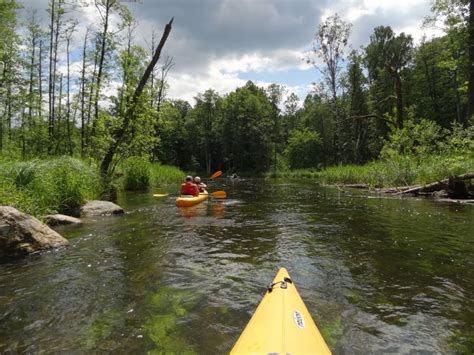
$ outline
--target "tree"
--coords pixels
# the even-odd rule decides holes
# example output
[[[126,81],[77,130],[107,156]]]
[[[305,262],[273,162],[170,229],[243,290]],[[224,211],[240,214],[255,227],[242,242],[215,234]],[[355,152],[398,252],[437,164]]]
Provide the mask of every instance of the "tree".
[[[87,54],[87,45],[90,31],[90,27],[87,27],[84,39],[82,54],[82,63],[80,83],[80,98],[81,124],[80,128],[81,132],[81,156],[83,157],[85,156],[86,138],[86,114],[87,116],[86,107],[86,76]]]
[[[300,116],[300,124],[296,127],[299,129],[308,128],[312,131],[318,132],[322,141],[322,152],[321,161],[323,165],[327,165],[338,160],[334,150],[334,138],[335,124],[334,117],[332,114],[331,104],[328,99],[316,93],[312,93],[307,95],[304,101],[302,110]]]
[[[109,30],[111,12],[115,11],[123,11],[122,5],[121,7],[119,0],[95,0],[95,5],[101,19],[102,31],[99,36],[98,51],[97,73],[95,77],[94,115],[93,126],[91,134],[94,136],[96,127],[99,117],[99,104],[102,81],[103,81],[105,58],[108,52],[108,45],[110,45]]]
[[[346,74],[348,117],[343,124],[342,137],[345,142],[343,149],[343,160],[347,162],[363,163],[370,158],[367,148],[367,139],[368,127],[367,120],[364,119],[368,113],[367,91],[365,87],[367,81],[363,73],[362,62],[362,57],[358,52],[352,51],[349,58],[348,70]]]
[[[382,71],[385,71],[392,80],[394,84],[395,95],[383,98],[377,102],[385,101],[394,98],[396,106],[396,116],[395,125],[398,129],[403,127],[404,108],[403,87],[404,74],[403,71],[407,68],[411,61],[413,52],[413,41],[411,36],[407,35],[402,32],[400,35],[396,36],[390,27],[379,26],[374,29],[374,33],[370,38],[370,42],[366,49],[366,60],[369,76],[369,82],[372,84],[383,77]]]
[[[290,131],[296,128],[298,123],[299,103],[299,97],[295,93],[291,93],[287,98],[284,103],[284,115],[282,118],[282,127],[283,141],[286,143],[288,139]]]
[[[218,127],[218,123],[220,119],[221,113],[222,100],[218,93],[211,89],[210,89],[199,95],[195,98],[196,105],[193,111],[193,127],[198,130],[197,147],[196,151],[204,151],[204,166],[207,173],[210,173],[214,163],[214,153],[218,144],[219,139]]]
[[[141,78],[134,92],[129,106],[124,115],[123,121],[119,128],[114,131],[112,135],[112,140],[100,165],[100,170],[103,176],[107,176],[109,172],[109,167],[118,148],[122,142],[133,118],[134,118],[138,104],[147,82],[156,64],[160,57],[162,49],[171,31],[173,19],[165,26],[163,34],[152,59]]]
[[[224,158],[228,163],[228,168],[243,171],[264,171],[270,167],[272,147],[271,143],[273,123],[273,108],[264,91],[249,80],[244,87],[238,88],[224,99],[223,106],[222,136],[225,143],[223,150]]]
[[[320,71],[329,90],[332,104],[332,109],[336,124],[336,129],[334,137],[334,145],[336,149],[336,156],[338,156],[341,144],[340,137],[342,128],[341,126],[342,114],[339,108],[338,101],[339,81],[342,68],[342,64],[344,60],[345,49],[347,45],[350,34],[351,25],[345,22],[336,14],[326,19],[327,20],[320,25],[316,34],[311,55],[308,57],[307,62],[311,63]],[[326,67],[322,68],[316,64],[318,58],[322,60]],[[324,125],[322,128],[322,135],[324,135]]]
[[[49,5],[50,21],[50,36],[49,59],[49,77],[48,100],[49,108],[48,131],[49,143],[48,152],[52,155],[55,144],[55,139],[57,135],[56,119],[55,115],[56,105],[56,92],[57,70],[59,39],[59,38],[63,21],[63,17],[65,13],[64,6],[64,0],[51,0]]]
[[[459,34],[451,32],[445,36],[423,41],[417,49],[414,55],[414,63],[408,84],[410,92],[408,105],[414,105],[418,117],[430,118],[445,128],[449,128],[452,122],[456,121],[463,124],[465,119],[465,106],[462,95],[463,87],[461,82],[466,73],[465,68],[467,63],[461,59],[465,44]]]
[[[287,146],[284,153],[288,160],[290,168],[295,169],[317,167],[321,162],[321,146],[322,142],[320,136],[317,132],[309,130],[307,127],[300,130],[298,129],[291,131]]]
[[[15,31],[17,26],[16,11],[20,6],[13,0],[2,2],[0,6],[0,61],[0,68],[1,72],[0,81],[0,101],[2,105],[2,112],[0,112],[0,153],[4,146],[4,129],[6,124],[8,131],[8,137],[11,138],[11,130],[14,111],[14,101],[16,100],[14,90],[15,83],[18,78],[18,64],[20,61],[18,49],[19,39]]]
[[[66,119],[67,136],[68,150],[69,155],[73,156],[72,137],[72,132],[71,125],[74,124],[71,120],[71,108],[70,85],[70,80],[71,82],[70,73],[70,45],[72,36],[76,29],[77,21],[72,21],[68,28],[67,28],[65,33],[66,43],[66,53],[67,61],[66,59],[67,71],[67,88]]]
[[[463,125],[473,124],[474,104],[474,1],[470,0],[434,0],[432,4],[432,11],[433,15],[427,22],[435,23],[437,19],[441,17],[444,21],[446,31],[449,37],[454,38],[463,39],[459,43],[462,48],[456,59],[460,68],[464,65],[460,64],[465,61],[466,74],[467,80],[467,106],[462,118]]]
[[[282,85],[276,84],[270,84],[266,90],[267,96],[272,106],[273,110],[272,114],[273,118],[273,129],[272,140],[274,145],[273,149],[274,155],[273,163],[275,175],[276,176],[277,161],[277,157],[278,149],[277,147],[281,140],[280,114],[280,110],[279,106],[284,95],[287,89]]]

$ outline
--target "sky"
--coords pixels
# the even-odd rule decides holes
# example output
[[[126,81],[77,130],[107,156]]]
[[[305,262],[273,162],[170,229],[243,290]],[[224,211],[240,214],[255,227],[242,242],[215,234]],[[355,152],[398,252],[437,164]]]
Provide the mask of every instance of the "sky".
[[[374,28],[381,25],[391,26],[395,33],[405,32],[412,35],[416,44],[425,35],[430,38],[441,33],[433,28],[422,28],[423,19],[430,14],[431,0],[210,0],[122,0],[123,4],[129,7],[139,24],[135,32],[135,42],[144,46],[150,46],[153,31],[160,37],[167,22],[174,16],[173,28],[164,49],[164,54],[173,58],[174,66],[169,74],[168,98],[183,99],[194,105],[194,97],[210,88],[223,95],[251,80],[262,87],[275,83],[285,85],[288,93],[294,92],[302,99],[312,88],[312,83],[318,80],[318,71],[303,60],[306,51],[310,48],[318,25],[328,17],[336,13],[345,21],[352,24],[349,42],[353,49],[367,44]],[[67,2],[85,5],[69,13],[79,21],[74,43],[76,53],[73,68],[77,73],[80,69],[80,51],[86,26],[92,23],[98,26],[99,22],[93,0],[66,0]],[[48,15],[46,11],[48,0],[18,0],[23,6],[22,17],[26,18],[36,9],[39,20],[47,27]],[[111,94],[117,85],[112,81],[107,89]]]

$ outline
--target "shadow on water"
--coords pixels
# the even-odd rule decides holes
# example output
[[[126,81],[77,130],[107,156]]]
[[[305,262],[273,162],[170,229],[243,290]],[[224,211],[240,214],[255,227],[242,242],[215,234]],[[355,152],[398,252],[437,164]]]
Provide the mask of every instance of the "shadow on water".
[[[186,209],[175,208],[173,191],[160,198],[145,193],[123,194],[119,202],[128,212],[125,216],[93,219],[78,227],[63,227],[60,231],[72,244],[67,250],[0,265],[0,352],[64,352],[74,350],[82,352],[177,353],[227,353],[235,341],[261,298],[266,286],[280,266],[287,267],[316,322],[335,353],[425,352],[434,353],[472,353],[474,346],[474,264],[474,208],[423,200],[387,198],[320,187],[308,182],[251,180],[231,181],[220,179],[211,188],[227,190],[229,199],[214,200]]]

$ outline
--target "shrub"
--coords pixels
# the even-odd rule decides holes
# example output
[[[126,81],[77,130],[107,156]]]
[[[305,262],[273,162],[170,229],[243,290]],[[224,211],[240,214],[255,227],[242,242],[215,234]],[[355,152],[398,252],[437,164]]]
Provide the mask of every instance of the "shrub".
[[[151,173],[150,164],[145,158],[139,157],[130,157],[123,163],[124,183],[124,189],[131,191],[146,190],[150,187]]]
[[[288,164],[292,169],[316,167],[320,161],[320,154],[322,142],[319,133],[306,128],[302,130],[295,130],[291,131],[288,141],[288,145],[284,153],[288,160]]]

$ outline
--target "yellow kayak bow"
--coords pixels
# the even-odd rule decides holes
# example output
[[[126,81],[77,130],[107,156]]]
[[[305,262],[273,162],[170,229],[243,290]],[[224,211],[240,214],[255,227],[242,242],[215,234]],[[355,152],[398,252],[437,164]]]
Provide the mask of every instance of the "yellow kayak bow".
[[[289,275],[285,268],[281,268],[274,279],[246,327],[231,351],[230,355],[245,354],[328,354],[332,354],[314,322]]]

